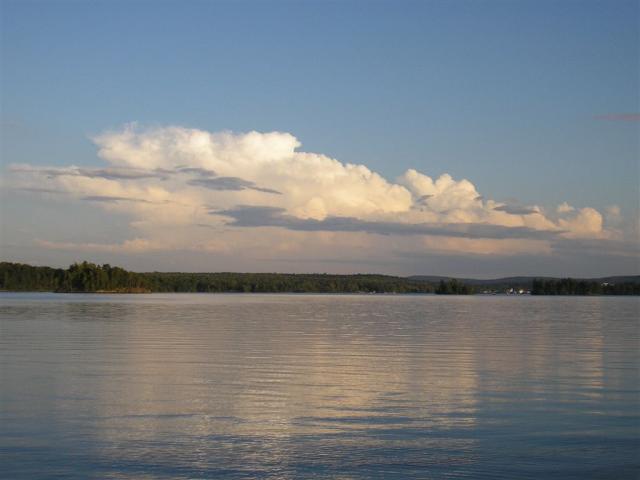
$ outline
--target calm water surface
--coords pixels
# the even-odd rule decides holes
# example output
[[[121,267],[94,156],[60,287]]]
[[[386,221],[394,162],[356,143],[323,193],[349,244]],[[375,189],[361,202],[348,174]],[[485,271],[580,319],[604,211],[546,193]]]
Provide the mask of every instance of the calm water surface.
[[[250,295],[79,295],[2,293],[0,299],[0,476],[13,479],[62,478],[271,478],[275,479],[442,478],[574,479],[640,477],[640,405],[639,300],[635,298]]]

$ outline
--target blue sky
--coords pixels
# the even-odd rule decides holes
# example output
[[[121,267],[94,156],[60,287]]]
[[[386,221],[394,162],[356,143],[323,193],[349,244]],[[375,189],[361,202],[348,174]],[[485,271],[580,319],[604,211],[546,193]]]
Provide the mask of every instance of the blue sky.
[[[91,137],[135,121],[146,128],[177,126],[211,132],[288,131],[302,143],[301,151],[320,153],[347,163],[362,164],[391,181],[410,168],[436,178],[446,172],[457,180],[468,178],[481,194],[497,201],[553,208],[565,201],[577,208],[619,206],[624,218],[637,217],[639,140],[639,1],[402,1],[374,2],[354,1],[122,2],[2,1],[2,163],[38,166],[93,166],[102,164]],[[9,198],[19,210],[31,202]],[[618,114],[636,114],[624,121]]]

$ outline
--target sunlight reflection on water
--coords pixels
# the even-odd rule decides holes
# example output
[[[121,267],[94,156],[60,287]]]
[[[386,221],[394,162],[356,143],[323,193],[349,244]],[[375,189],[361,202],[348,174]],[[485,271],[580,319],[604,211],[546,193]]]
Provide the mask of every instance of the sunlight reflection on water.
[[[640,452],[638,299],[631,298],[260,295],[72,295],[0,293],[0,460],[8,478],[233,478],[637,478]]]

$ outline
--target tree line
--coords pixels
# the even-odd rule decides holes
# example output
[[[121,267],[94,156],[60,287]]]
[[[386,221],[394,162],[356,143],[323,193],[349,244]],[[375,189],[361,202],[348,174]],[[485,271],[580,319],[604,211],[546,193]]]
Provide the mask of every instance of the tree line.
[[[640,295],[640,283],[626,282],[613,284],[604,282],[585,280],[578,280],[570,278],[562,279],[534,279],[531,292],[532,295]]]
[[[113,267],[107,264],[101,266],[86,262],[72,264],[68,269],[45,267],[37,267],[18,263],[0,262],[0,290],[23,291],[85,292],[109,291],[114,292],[141,292],[150,291],[148,283],[142,274],[127,271],[119,267]]]
[[[439,284],[435,289],[434,293],[439,294],[468,295],[474,293],[474,289],[468,285],[465,284],[456,279],[449,279],[448,281],[440,280]]]
[[[0,267],[0,290],[23,291],[86,292],[197,292],[220,293],[224,292],[297,293],[432,293],[436,290],[433,284],[417,280],[391,276],[362,274],[350,275],[307,274],[253,273],[164,273],[160,272],[142,273],[129,272],[121,268],[84,262],[71,265],[68,269],[56,269],[48,267],[38,267],[17,263],[1,262]]]
[[[464,295],[482,292],[483,284],[470,285],[456,279],[443,279],[437,282],[412,278],[367,274],[343,275],[321,274],[241,273],[222,272],[218,273],[194,273],[160,272],[137,273],[107,264],[99,265],[86,262],[72,264],[68,269],[33,266],[18,263],[0,262],[0,290],[24,291],[138,293],[149,292],[192,292],[213,293],[236,292],[275,293],[381,293],[418,294],[425,293]],[[531,291],[532,295],[640,295],[640,282],[609,283],[590,280],[565,279],[534,279]]]

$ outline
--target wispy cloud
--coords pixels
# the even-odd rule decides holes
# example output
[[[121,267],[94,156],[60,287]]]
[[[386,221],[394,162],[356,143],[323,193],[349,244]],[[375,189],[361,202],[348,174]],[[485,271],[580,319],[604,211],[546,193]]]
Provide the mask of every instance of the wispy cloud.
[[[50,188],[30,187],[14,187],[11,189],[25,192],[38,193],[46,194],[61,195],[68,195],[68,192],[60,190]]]
[[[90,252],[110,252],[133,253],[148,252],[154,250],[162,250],[163,248],[146,239],[141,239],[137,238],[119,243],[95,243],[89,242],[85,243],[73,242],[57,242],[39,239],[35,240],[35,244],[45,249]]]
[[[178,166],[175,170],[182,173],[191,174],[195,174],[204,177],[213,177],[217,176],[216,172],[212,170],[204,168],[196,167],[182,166]]]
[[[272,189],[256,186],[254,182],[253,182],[236,177],[217,177],[213,178],[195,179],[188,181],[189,185],[202,187],[210,190],[219,191],[239,191],[248,189],[271,194],[282,194],[279,191]]]
[[[91,195],[82,197],[81,196],[82,200],[97,202],[103,202],[107,203],[118,202],[130,202],[137,203],[156,204],[160,202],[154,202],[147,200],[139,198],[134,198],[114,196],[102,195]]]
[[[61,176],[74,176],[90,178],[101,178],[111,180],[135,180],[153,178],[163,178],[167,175],[158,171],[151,171],[128,168],[79,168],[74,166],[62,168],[39,168],[26,165],[11,165],[9,171],[27,173],[32,172],[47,176],[49,178],[53,178]]]
[[[609,113],[605,114],[601,114],[594,117],[599,120],[615,121],[630,122],[640,122],[640,113]]]
[[[536,207],[532,207],[517,205],[513,205],[505,204],[494,207],[494,211],[501,211],[509,214],[516,215],[529,215],[533,214],[540,213],[540,210]]]
[[[496,225],[468,223],[464,224],[426,223],[408,223],[385,221],[368,221],[350,217],[328,217],[322,220],[300,218],[286,214],[284,209],[280,208],[257,206],[239,206],[232,209],[220,211],[211,211],[210,214],[228,217],[233,219],[228,225],[238,227],[278,227],[290,230],[304,231],[361,232],[382,235],[420,235],[471,238],[501,239],[514,238],[541,239],[552,239],[565,232],[560,231],[538,230],[525,227],[508,227]]]

